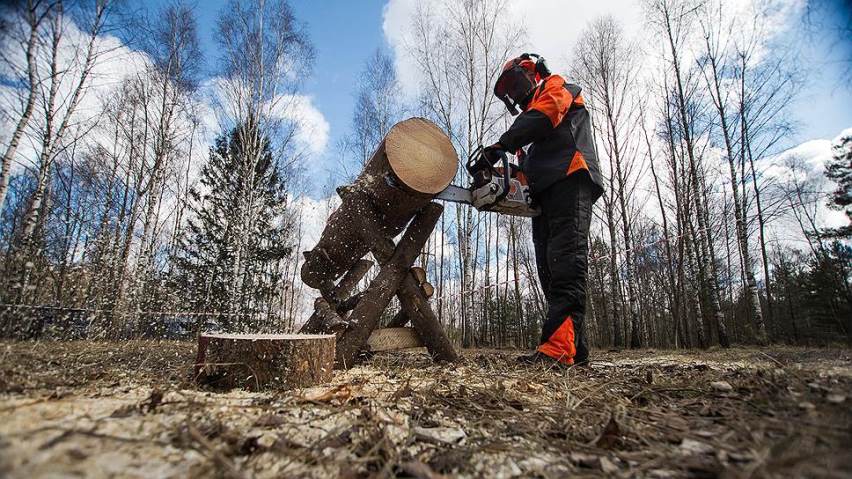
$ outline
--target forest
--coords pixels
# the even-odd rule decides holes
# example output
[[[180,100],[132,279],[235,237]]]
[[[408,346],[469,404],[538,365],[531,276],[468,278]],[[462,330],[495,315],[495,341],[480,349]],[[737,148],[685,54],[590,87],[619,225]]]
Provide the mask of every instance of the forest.
[[[287,0],[13,0],[0,5],[0,477],[445,478],[567,478],[851,477],[852,471],[852,130],[846,105],[825,105],[847,94],[852,81],[849,3],[830,0],[612,0],[586,3],[551,0],[420,0],[291,2]],[[581,87],[606,188],[591,212],[586,317],[592,360],[522,365],[516,356],[537,346],[548,307],[538,277],[530,218],[483,212],[459,203],[432,201],[435,191],[397,189],[404,179],[390,159],[448,178],[479,146],[495,143],[513,120],[492,92],[505,61],[524,52],[544,53],[553,71]],[[410,322],[409,337],[422,346],[379,349],[369,340]],[[384,209],[353,185],[367,177]],[[351,259],[339,283],[322,275]],[[339,95],[324,103],[328,89],[343,86],[352,108]],[[401,151],[428,136],[432,143],[409,155]],[[468,186],[465,168],[459,167],[453,184]],[[323,120],[337,108],[343,122]],[[397,244],[388,237],[405,228]]]
[[[493,143],[512,121],[490,90],[503,62],[528,44],[526,29],[511,21],[506,0],[419,2],[406,32],[404,53],[380,49],[364,60],[362,76],[352,85],[355,102],[350,131],[337,146],[339,162],[327,175],[321,199],[309,198],[306,184],[316,180],[300,126],[304,87],[322,74],[311,69],[315,52],[308,30],[285,1],[232,1],[216,15],[217,58],[203,58],[197,12],[191,3],[173,2],[145,10],[132,2],[26,0],[2,7],[2,173],[0,177],[0,332],[8,338],[189,338],[202,330],[289,332],[306,320],[311,294],[298,277],[302,254],[317,239],[310,236],[338,203],[332,189],[351,180],[394,123],[410,116],[428,117],[449,135],[462,161],[477,145]],[[558,72],[581,86],[592,118],[607,190],[595,206],[590,247],[587,319],[591,345],[600,348],[699,348],[715,345],[783,343],[805,345],[852,342],[852,250],[849,245],[852,130],[833,139],[831,157],[819,165],[790,148],[796,95],[810,73],[796,62],[797,51],[772,30],[774,17],[785,14],[785,3],[736,3],[729,0],[644,0],[643,38],[632,38],[614,17],[600,17],[584,25],[576,43],[565,47],[566,70]],[[533,347],[547,306],[537,282],[529,219],[478,212],[465,205],[449,205],[419,259],[435,289],[432,305],[454,342],[463,347]],[[414,95],[403,95],[394,54],[408,56],[420,80]],[[468,181],[460,168],[456,184]]]

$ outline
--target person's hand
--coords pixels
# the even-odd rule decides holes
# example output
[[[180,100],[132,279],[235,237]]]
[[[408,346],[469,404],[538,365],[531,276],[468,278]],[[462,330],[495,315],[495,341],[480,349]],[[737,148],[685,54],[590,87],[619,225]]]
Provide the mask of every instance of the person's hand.
[[[501,154],[506,151],[504,147],[498,142],[484,148],[483,152],[486,158],[491,162],[496,162],[500,158]]]

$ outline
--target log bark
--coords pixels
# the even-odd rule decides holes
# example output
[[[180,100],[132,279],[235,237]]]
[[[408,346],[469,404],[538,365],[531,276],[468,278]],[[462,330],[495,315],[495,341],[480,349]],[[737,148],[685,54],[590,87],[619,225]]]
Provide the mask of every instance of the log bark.
[[[196,381],[219,388],[244,388],[254,390],[275,388],[282,389],[311,386],[331,381],[335,348],[335,335],[272,334],[200,334],[195,369]]]
[[[353,225],[356,219],[367,214],[378,214],[378,234],[391,239],[403,230],[414,214],[428,204],[434,196],[448,186],[456,172],[458,159],[451,141],[433,122],[420,118],[412,118],[399,123],[392,128],[352,185],[339,190],[343,199],[339,208],[331,215],[315,248],[304,253],[305,259],[301,272],[303,282],[311,287],[319,289],[352,268],[354,264],[371,249]],[[346,192],[360,192],[364,195],[351,195]]]
[[[401,309],[394,316],[388,323],[386,327],[389,328],[398,328],[406,326],[410,319],[406,311]],[[424,295],[427,299],[431,298],[434,293],[434,287],[429,282],[419,285]]]
[[[340,303],[349,297],[352,291],[363,278],[373,265],[373,261],[362,259],[355,263],[357,264],[353,268],[348,271],[332,291],[332,300],[336,303]]]
[[[359,351],[364,348],[370,335],[379,323],[380,317],[403,280],[411,275],[409,269],[429,237],[443,210],[442,206],[436,203],[429,203],[414,219],[388,261],[383,264],[377,276],[372,282],[350,316],[350,326],[342,335],[337,343],[336,366],[342,368],[348,368],[352,366]]]
[[[434,361],[456,362],[459,358],[436,316],[429,305],[428,300],[413,276],[409,274],[404,279],[398,291],[397,296],[400,302],[402,309],[410,319],[421,340],[427,348]]]

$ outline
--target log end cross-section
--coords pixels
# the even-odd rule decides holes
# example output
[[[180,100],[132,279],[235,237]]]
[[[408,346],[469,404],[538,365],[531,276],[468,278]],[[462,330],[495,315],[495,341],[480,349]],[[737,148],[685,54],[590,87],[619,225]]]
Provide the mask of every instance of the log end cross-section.
[[[458,165],[457,154],[448,136],[432,122],[421,118],[410,118],[393,126],[352,185],[340,188],[341,204],[330,216],[316,246],[306,254],[300,275],[305,284],[316,289],[321,289],[348,271],[371,249],[354,226],[359,217],[371,216],[377,227],[376,233],[388,238],[396,237],[417,213],[429,203],[435,195],[447,187],[455,175]]]
[[[395,125],[386,136],[384,149],[389,166],[398,179],[409,188],[417,192],[432,195],[439,193],[449,185],[456,173],[457,167],[457,154],[447,135],[433,123],[421,118],[411,118]]]

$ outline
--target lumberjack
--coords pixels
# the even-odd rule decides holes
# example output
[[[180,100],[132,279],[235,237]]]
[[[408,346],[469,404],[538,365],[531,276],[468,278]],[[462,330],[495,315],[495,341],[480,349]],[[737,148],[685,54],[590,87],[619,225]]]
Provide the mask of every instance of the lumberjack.
[[[506,62],[494,88],[494,94],[504,102],[511,115],[518,115],[512,125],[495,144],[486,148],[486,154],[493,157],[504,151],[517,152],[521,169],[526,176],[533,201],[541,208],[541,215],[533,219],[533,237],[538,273],[548,306],[539,346],[534,353],[518,358],[521,363],[558,363],[566,365],[586,363],[590,358],[584,329],[588,243],[592,206],[604,191],[595,150],[590,116],[584,105],[580,87],[549,71],[542,56],[525,53]],[[526,153],[522,148],[529,144]]]

